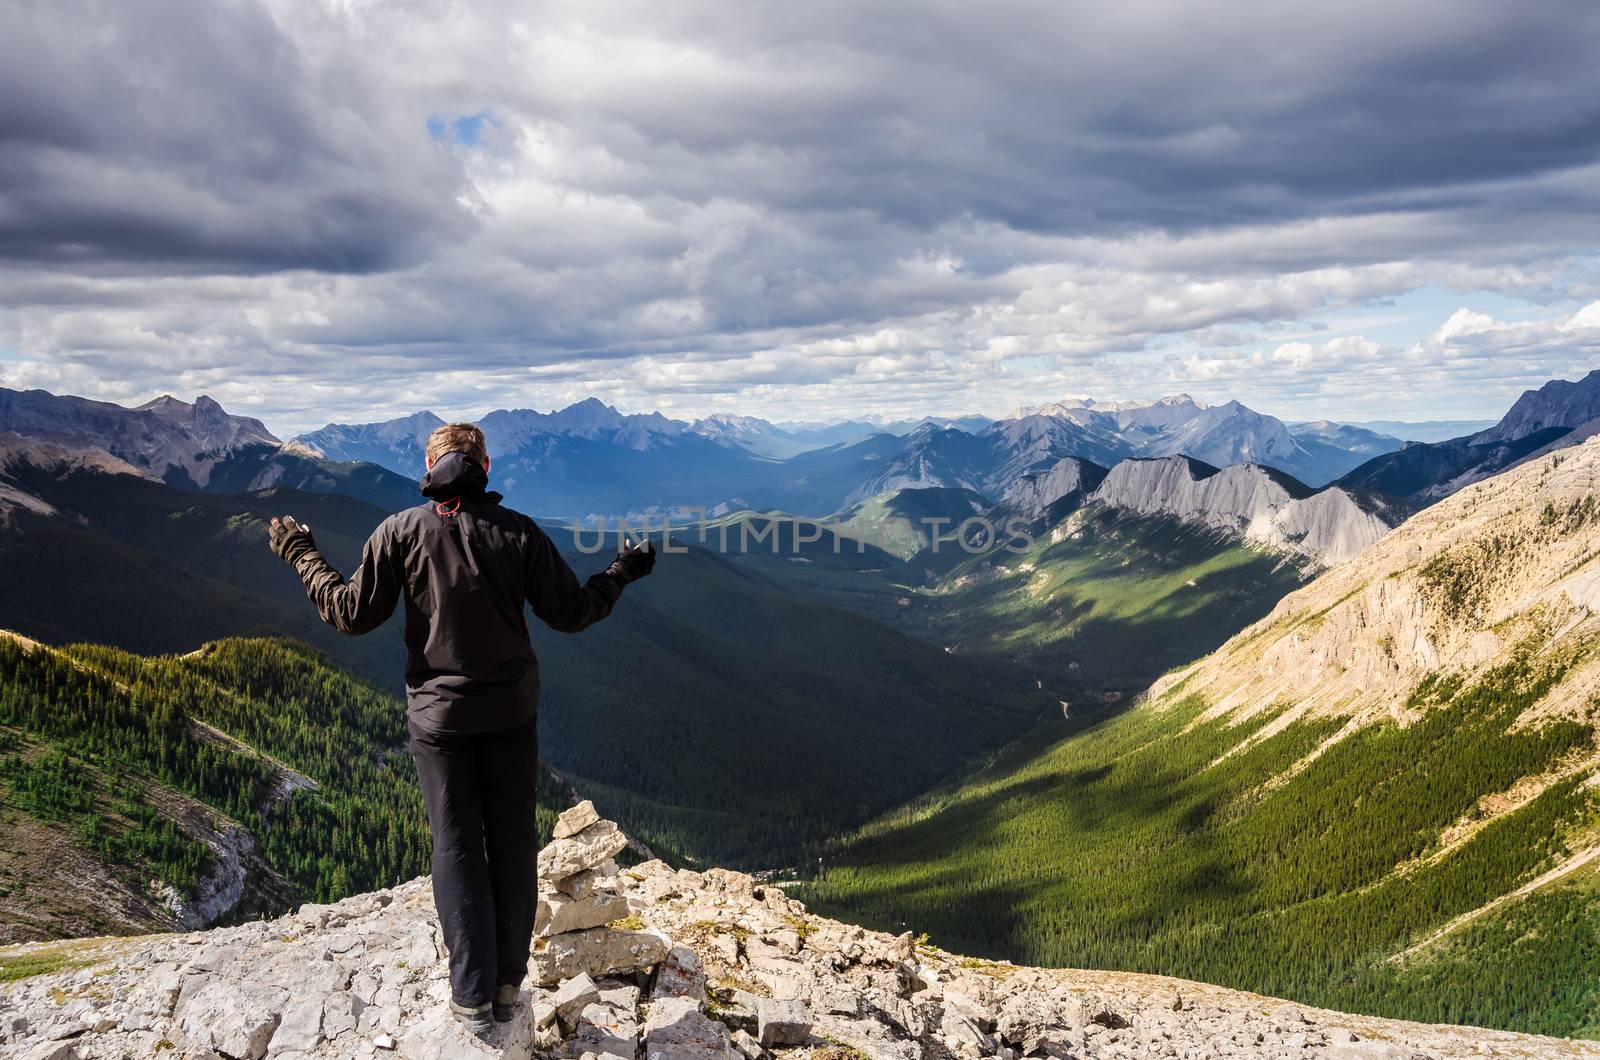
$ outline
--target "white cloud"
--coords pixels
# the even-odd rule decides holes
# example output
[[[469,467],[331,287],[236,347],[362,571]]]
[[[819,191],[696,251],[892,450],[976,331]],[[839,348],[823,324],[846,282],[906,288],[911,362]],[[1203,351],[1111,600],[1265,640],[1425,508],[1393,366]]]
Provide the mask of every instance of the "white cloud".
[[[1530,373],[1557,374],[1586,355],[1591,306],[1555,324],[1505,323],[1470,310],[1401,338],[1316,334],[1355,310],[1382,318],[1385,303],[1429,286],[1523,298],[1548,323],[1597,286],[1591,255],[1600,237],[1600,177],[1592,134],[1596,24],[1581,4],[1531,12],[1484,0],[1328,5],[1246,4],[1199,14],[1189,5],[972,8],[824,3],[800,10],[716,4],[551,3],[534,14],[518,5],[226,0],[197,24],[190,0],[94,11],[64,0],[0,22],[0,346],[16,350],[0,380],[125,400],[199,391],[265,413],[279,430],[415,410],[556,404],[592,393],[632,409],[739,409],[779,418],[1003,408],[1069,390],[1142,397],[1204,381],[1219,396],[1335,414],[1446,399],[1480,413]]]

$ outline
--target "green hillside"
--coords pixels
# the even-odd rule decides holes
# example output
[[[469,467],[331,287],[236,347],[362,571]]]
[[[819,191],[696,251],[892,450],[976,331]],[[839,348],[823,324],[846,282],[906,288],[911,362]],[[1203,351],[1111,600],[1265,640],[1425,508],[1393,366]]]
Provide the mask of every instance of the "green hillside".
[[[52,643],[91,641],[143,652],[183,652],[223,636],[278,633],[306,641],[360,674],[398,692],[404,655],[397,635],[344,638],[321,622],[297,579],[265,546],[268,519],[290,511],[313,525],[319,547],[343,570],[354,569],[366,538],[386,513],[351,497],[277,489],[252,494],[194,493],[132,476],[74,470],[64,474],[16,461],[5,469],[5,478],[61,511],[57,519],[17,513],[0,522],[0,570],[18,590],[0,595],[0,625]]]
[[[1162,673],[1212,651],[1306,581],[1304,571],[1294,562],[1175,519],[1141,516],[1095,507],[1036,522],[1015,538],[977,538],[964,546],[956,531],[978,497],[966,490],[911,489],[875,497],[825,522],[743,511],[709,526],[703,545],[811,599],[856,612],[979,665],[1021,672],[1048,697],[1067,701],[1074,713],[1098,713],[1108,692],[1124,695],[1141,690]],[[924,517],[945,519],[936,543],[926,535]],[[1008,532],[1004,510],[993,513],[997,535]]]
[[[1493,819],[1463,842],[1442,846],[1440,836],[1488,796],[1594,750],[1592,725],[1560,720],[1537,726],[1512,724],[1583,658],[1526,654],[1472,682],[1427,680],[1412,695],[1423,720],[1405,729],[1385,720],[1348,735],[1298,773],[1288,770],[1342,726],[1338,718],[1273,725],[1281,711],[1264,711],[1248,721],[1200,719],[1206,703],[1181,693],[1137,707],[1060,741],[1021,748],[970,781],[873,824],[830,854],[826,877],[808,885],[806,899],[884,928],[915,924],[945,948],[1031,963],[1129,969],[1187,977],[1343,1009],[1426,1020],[1577,1035],[1600,1028],[1600,911],[1595,876],[1575,871],[1561,886],[1478,917],[1468,928],[1401,960],[1398,955],[1459,915],[1473,912],[1555,865],[1600,826],[1600,799],[1577,778],[1552,784],[1524,807]]]
[[[429,846],[426,821],[405,734],[403,707],[395,698],[346,674],[303,644],[274,638],[217,641],[190,655],[145,657],[102,646],[77,645],[56,649],[0,634],[0,832],[28,843],[10,842],[0,864],[0,939],[168,927],[168,912],[156,901],[140,902],[157,882],[187,893],[220,867],[216,834],[246,832],[254,848],[243,856],[244,896],[229,917],[279,913],[299,901],[325,901],[394,884],[427,871]],[[546,838],[567,795],[541,774],[540,831]],[[134,906],[110,912],[102,880],[119,884]],[[61,863],[89,865],[94,871],[65,879],[54,868]]]
[[[246,857],[246,895],[235,914],[274,909],[292,899],[323,900],[395,882],[426,870],[426,829],[409,756],[398,752],[404,732],[395,701],[332,667],[325,659],[290,641],[224,640],[192,656],[146,658],[95,645],[53,649],[0,635],[0,800],[7,834],[30,834],[34,850],[11,849],[0,912],[7,934],[52,933],[70,925],[37,914],[58,907],[86,916],[39,859],[51,862],[87,857],[139,895],[155,880],[186,892],[216,866],[221,851],[206,838],[240,825],[257,842],[259,859]],[[160,922],[158,906],[129,911],[132,919]],[[86,930],[96,926],[91,892]]]

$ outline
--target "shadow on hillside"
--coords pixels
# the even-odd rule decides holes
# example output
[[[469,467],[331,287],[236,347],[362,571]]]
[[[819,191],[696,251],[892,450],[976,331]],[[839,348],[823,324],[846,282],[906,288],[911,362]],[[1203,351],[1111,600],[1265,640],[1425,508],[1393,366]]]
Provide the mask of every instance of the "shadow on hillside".
[[[848,852],[848,863],[872,866],[869,877],[850,876],[838,902],[823,901],[837,912],[887,930],[911,929],[943,932],[937,941],[960,952],[1020,959],[1037,953],[1062,951],[1048,942],[1080,917],[1062,917],[1059,930],[1045,893],[1070,904],[1075,896],[1060,886],[1073,876],[1050,877],[1050,866],[1072,859],[1060,846],[1076,841],[1108,858],[1103,871],[1142,876],[1159,882],[1149,888],[1097,888],[1081,897],[1096,910],[1096,936],[1143,940],[1156,936],[1196,896],[1225,900],[1247,892],[1250,884],[1207,826],[1217,808],[1213,799],[1199,796],[1183,782],[1163,782],[1143,772],[1118,772],[1115,762],[1025,777],[946,806],[936,814],[897,826],[891,836],[865,838]],[[1165,820],[1172,830],[1152,832],[1147,823]],[[1096,725],[1076,735],[1076,740],[1094,740]],[[1035,749],[1031,761],[1049,754],[1054,744]],[[1029,759],[1013,765],[1026,772]]]

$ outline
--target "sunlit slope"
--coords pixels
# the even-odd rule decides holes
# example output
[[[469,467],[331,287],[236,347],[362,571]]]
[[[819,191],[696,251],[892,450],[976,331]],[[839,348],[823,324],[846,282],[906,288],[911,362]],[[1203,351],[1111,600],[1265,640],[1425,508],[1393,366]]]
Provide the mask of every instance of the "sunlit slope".
[[[876,546],[902,560],[908,559],[927,548],[936,536],[951,533],[967,520],[983,518],[993,505],[972,490],[942,487],[903,488],[869,498],[849,507],[832,517],[843,533]]]
[[[1595,795],[1600,563],[1600,446],[1583,445],[1474,486],[1409,521],[1361,557],[1318,578],[1204,660],[1161,681],[1151,698],[1112,720],[1056,743],[1020,749],[959,789],[876,823],[837,851],[814,899],[885,924],[924,923],[942,944],[1025,960],[1166,972],[1346,1008],[1433,1020],[1477,1023],[1568,1034],[1600,1028],[1600,903],[1595,896],[1600,807]]]
[[[1003,546],[975,557],[951,539],[940,543],[942,562],[953,563],[929,591],[937,604],[932,627],[936,637],[959,653],[1013,658],[1027,665],[1052,687],[1076,689],[1079,709],[1101,691],[1137,692],[1170,668],[1187,663],[1217,647],[1227,636],[1265,614],[1282,596],[1304,582],[1295,560],[1231,540],[1216,532],[1167,518],[1140,516],[1094,507],[1073,513],[1014,552]],[[912,565],[933,564],[938,557],[924,552]]]

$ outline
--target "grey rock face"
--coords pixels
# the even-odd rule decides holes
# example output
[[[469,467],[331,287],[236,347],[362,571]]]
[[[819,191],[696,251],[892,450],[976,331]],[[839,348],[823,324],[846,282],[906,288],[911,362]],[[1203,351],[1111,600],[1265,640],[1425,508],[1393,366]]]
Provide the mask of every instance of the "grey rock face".
[[[1551,428],[1572,428],[1600,416],[1600,369],[1596,369],[1577,381],[1553,380],[1534,390],[1525,391],[1496,425],[1470,437],[1471,444],[1514,441]]]
[[[1129,460],[1116,465],[1090,497],[1096,503],[1145,515],[1164,515],[1211,528],[1250,543],[1302,556],[1324,567],[1352,559],[1389,531],[1399,516],[1362,502],[1339,486],[1313,491],[1281,472],[1254,465],[1236,464],[1219,470],[1184,456],[1149,460]]]
[[[1067,457],[1058,461],[1046,471],[1017,479],[1002,496],[1002,505],[1029,519],[1038,518],[1059,501],[1072,500],[1081,503],[1106,477],[1105,469],[1075,457]]]
[[[192,405],[166,395],[135,408],[70,396],[59,397],[40,391],[21,392],[0,389],[0,422],[5,429],[33,438],[71,446],[100,448],[142,471],[149,477],[159,479],[175,470],[203,488],[213,467],[233,451],[252,446],[277,447],[279,442],[258,419],[229,415],[212,399],[201,395]]]

